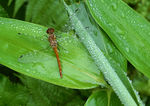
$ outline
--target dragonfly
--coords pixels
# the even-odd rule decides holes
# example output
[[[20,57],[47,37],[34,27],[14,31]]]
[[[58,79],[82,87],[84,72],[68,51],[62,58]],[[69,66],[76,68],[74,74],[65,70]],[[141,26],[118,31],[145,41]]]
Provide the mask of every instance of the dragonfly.
[[[56,36],[54,34],[54,29],[52,28],[48,28],[46,32],[47,32],[48,36],[49,34],[48,40],[50,43],[50,45],[53,49],[54,53],[55,53],[58,65],[60,77],[62,78],[63,77],[62,74],[62,69],[60,61],[58,52],[57,47],[58,44],[57,43]]]

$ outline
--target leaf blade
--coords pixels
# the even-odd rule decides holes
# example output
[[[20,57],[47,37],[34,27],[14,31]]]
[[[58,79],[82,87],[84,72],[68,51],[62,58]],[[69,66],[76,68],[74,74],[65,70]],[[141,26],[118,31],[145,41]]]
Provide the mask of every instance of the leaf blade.
[[[1,21],[0,28],[1,33],[0,36],[1,37],[0,44],[1,42],[0,62],[4,65],[16,71],[32,77],[46,81],[55,84],[67,87],[81,89],[86,89],[95,87],[102,84],[103,86],[107,85],[103,79],[103,78],[97,68],[93,62],[89,57],[89,55],[81,44],[76,37],[72,40],[72,33],[70,36],[71,39],[66,40],[68,39],[65,37],[69,37],[69,35],[65,33],[61,33],[62,37],[59,42],[62,46],[65,46],[68,51],[68,53],[62,50],[59,54],[60,54],[60,58],[62,65],[64,78],[60,80],[56,58],[54,53],[51,49],[47,49],[47,45],[49,48],[49,42],[47,41],[46,32],[47,28],[42,26],[33,24],[26,22],[15,20],[14,19],[0,18],[0,23]]]
[[[108,0],[103,2],[104,1],[100,1],[94,0],[96,1],[89,0],[88,3],[89,8],[94,18],[99,25],[104,29],[115,44],[125,57],[141,72],[146,76],[150,78],[150,73],[149,68],[150,70],[150,65],[146,62],[149,61],[150,61],[150,57],[149,54],[150,50],[149,46],[149,42],[150,36],[149,38],[150,33],[149,30],[150,26],[149,22],[133,10],[126,4],[120,0],[116,1],[117,0],[111,0],[113,1]],[[93,8],[97,8],[97,10],[93,10]],[[105,8],[106,4],[108,8],[104,9]],[[98,6],[101,4],[103,4],[102,6]],[[106,11],[102,11],[103,9]]]
[[[95,42],[91,36],[91,32],[90,34],[84,25],[83,22],[80,18],[79,18],[77,14],[75,14],[73,9],[72,7],[65,4],[67,9],[70,16],[70,19],[74,28],[81,39],[81,40],[85,46],[88,50],[92,57],[95,62],[95,63],[102,72],[104,75],[106,79],[112,87],[117,94],[121,100],[125,105],[135,105],[139,104],[140,99],[139,98],[139,97],[135,92],[125,73],[122,70],[126,68],[123,68],[118,65],[119,63],[113,58],[112,58],[110,54],[107,54],[107,52],[102,51],[102,49],[98,47]],[[88,17],[84,17],[85,20]],[[123,89],[123,93],[122,91]],[[83,38],[85,39],[82,39]],[[118,53],[119,55],[119,52]]]

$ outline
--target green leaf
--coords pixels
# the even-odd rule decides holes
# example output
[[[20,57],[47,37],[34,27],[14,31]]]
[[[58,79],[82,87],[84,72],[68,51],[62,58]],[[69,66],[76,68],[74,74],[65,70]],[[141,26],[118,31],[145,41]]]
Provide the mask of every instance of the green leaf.
[[[63,87],[57,86],[46,82],[28,77],[23,75],[19,75],[17,74],[18,77],[15,76],[11,74],[11,76],[7,77],[4,75],[0,74],[0,105],[3,106],[25,106],[62,106],[60,105],[67,106],[73,105],[76,106],[84,106],[82,105],[86,102],[80,97],[82,96],[79,96],[77,91],[72,89],[67,89]],[[1,68],[0,66],[1,72],[5,72],[4,71],[10,72],[8,70],[13,71],[7,68]],[[9,77],[13,77],[13,79],[17,78],[16,82],[12,82],[12,78]]]
[[[74,88],[82,89],[91,88],[98,86],[98,85],[107,86],[102,76],[102,75],[87,52],[87,51],[79,41],[76,36],[72,33],[66,33],[60,32],[55,34],[59,36],[62,38],[57,38],[58,42],[64,49],[60,48],[59,56],[61,61],[63,74],[63,78],[61,79],[59,75],[59,71],[57,62],[56,57],[52,49],[49,45],[47,38],[48,35],[46,33],[47,28],[39,25],[32,24],[30,23],[17,20],[4,18],[0,18],[0,46],[1,44],[0,49],[1,50],[0,55],[0,63],[16,71],[32,77],[46,81],[55,84],[67,87]]]
[[[34,23],[41,24],[39,25],[44,25],[49,27],[50,26],[60,30],[60,28],[64,27],[67,22],[68,19],[67,14],[64,8],[64,6],[61,0],[37,0],[39,1],[35,0],[29,0],[28,2],[26,14],[26,21],[30,21]]]
[[[143,16],[150,21],[150,0],[145,0],[147,1],[141,1],[137,4],[136,9],[137,13],[138,12]]]
[[[24,0],[15,0],[15,6],[13,14],[13,16],[14,18],[16,14],[24,3],[26,1]]]
[[[115,94],[115,93],[110,90],[96,90],[98,91],[94,91],[90,97],[88,99],[85,105],[86,106],[123,106],[120,101],[119,99]]]
[[[7,5],[10,6],[12,4],[13,0],[9,0]]]
[[[27,105],[39,106],[69,106],[69,104],[71,104],[75,106],[77,105],[79,106],[83,106],[83,105],[85,101],[82,100],[80,96],[79,96],[77,91],[72,89],[67,89],[63,87],[57,86],[43,81],[35,79],[25,76],[20,76],[21,80],[22,80],[24,85],[28,88],[28,92],[30,95],[30,97],[27,103]]]
[[[141,16],[136,12],[133,10],[126,4],[120,0],[88,0],[87,4],[93,17],[96,21],[104,30],[109,36],[121,52],[131,63],[133,65],[141,72],[146,76],[150,78],[150,70],[149,72],[150,66],[149,62],[150,60],[150,42],[149,44],[150,38],[150,24],[146,19]]]
[[[26,104],[27,100],[28,100],[28,96],[29,96],[27,92],[27,89],[20,84],[16,84],[11,82],[7,77],[1,74],[0,75],[0,104],[1,106],[5,106],[8,105],[6,106],[19,105],[17,106]]]
[[[122,0],[125,2],[133,5],[134,4],[138,3],[140,0]]]
[[[0,6],[0,17],[8,17],[8,14],[7,13],[1,5]]]
[[[70,16],[70,19],[74,28],[75,28],[76,32],[79,36],[81,40],[88,50],[95,62],[98,67],[102,72],[104,75],[106,79],[111,85],[114,90],[117,94],[124,105],[129,105],[133,106],[135,105],[142,104],[140,100],[138,95],[135,92],[129,80],[123,70],[126,69],[120,62],[123,57],[120,56],[122,56],[115,47],[114,48],[111,42],[112,51],[117,54],[114,58],[112,54],[111,56],[111,51],[110,53],[103,50],[104,49],[97,44],[97,43],[92,37],[92,35],[96,34],[94,32],[95,30],[93,29],[89,31],[90,30],[86,28],[86,24],[84,24],[84,20],[88,20],[87,22],[87,24],[89,20],[88,18],[83,11],[83,8],[79,9],[83,15],[82,14],[82,18],[77,14],[75,12],[77,8],[73,8],[76,6],[70,5],[66,5],[66,9],[67,9]],[[102,36],[101,33],[99,34],[96,35],[98,36]],[[77,6],[79,7],[82,3],[81,3]],[[91,25],[88,27],[90,28],[93,26]],[[118,58],[115,57],[119,56],[118,57]],[[121,59],[120,60],[120,61],[117,60]]]
[[[150,94],[150,79],[149,79],[142,74],[138,72],[139,73],[134,73],[135,75],[134,74],[135,77],[133,79],[133,84],[134,88],[142,94],[149,96]]]

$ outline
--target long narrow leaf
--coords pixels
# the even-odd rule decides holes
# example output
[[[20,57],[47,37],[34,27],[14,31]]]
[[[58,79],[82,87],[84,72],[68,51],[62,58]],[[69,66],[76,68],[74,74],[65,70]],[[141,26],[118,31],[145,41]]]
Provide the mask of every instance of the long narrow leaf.
[[[109,54],[105,51],[103,51],[101,47],[100,49],[99,47],[93,39],[92,36],[93,33],[88,31],[84,23],[79,15],[75,13],[76,9],[74,7],[65,5],[67,6],[66,7],[70,16],[70,21],[71,19],[72,24],[80,38],[81,38],[81,40],[88,50],[92,57],[95,61],[95,62],[98,67],[103,73],[105,77],[111,85],[121,100],[124,105],[131,106],[135,106],[139,104],[139,98],[134,91],[134,90],[127,77],[123,71],[123,69],[116,60],[112,58],[110,54]],[[88,19],[87,18],[87,16],[84,17],[84,20]],[[82,15],[83,13],[83,9],[78,8],[82,11]],[[96,36],[100,36],[102,35],[98,35]],[[83,14],[85,15],[85,13]],[[116,49],[115,51],[117,51]],[[90,26],[89,27],[90,29]],[[118,54],[119,56],[119,53]]]
[[[55,84],[67,87],[74,88],[82,89],[91,88],[98,86],[99,84],[103,86],[107,86],[107,85],[103,79],[103,77],[94,63],[90,57],[86,50],[73,33],[65,33],[61,32],[58,36],[61,38],[57,38],[59,45],[61,46],[59,54],[62,66],[63,76],[62,80],[59,75],[57,60],[53,51],[49,44],[46,32],[47,28],[42,26],[30,23],[17,20],[4,18],[0,18],[0,52],[0,63],[16,71],[29,76],[49,82]]]
[[[136,68],[146,76],[150,78],[150,63],[149,65],[150,59],[150,42],[149,44],[150,38],[150,24],[145,18],[141,16],[121,0],[87,0],[87,3],[93,17],[96,21],[105,31],[109,36],[121,52]]]

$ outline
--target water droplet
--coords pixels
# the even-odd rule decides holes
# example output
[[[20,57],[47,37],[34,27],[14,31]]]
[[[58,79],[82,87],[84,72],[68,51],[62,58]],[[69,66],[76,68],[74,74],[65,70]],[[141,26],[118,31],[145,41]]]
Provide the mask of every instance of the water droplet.
[[[129,48],[126,48],[126,51],[129,52]]]
[[[34,74],[37,72],[33,71],[31,72]]]
[[[1,25],[5,23],[1,22],[0,22]]]
[[[83,40],[86,38],[82,37],[80,38]]]
[[[65,52],[66,53],[68,54],[69,53],[66,49]]]
[[[112,5],[112,8],[115,12],[117,10],[117,6],[114,2]]]
[[[125,39],[125,36],[123,36],[123,39]]]
[[[31,70],[27,69],[25,70],[28,72]]]
[[[112,24],[111,23],[107,24],[111,27],[112,27]]]
[[[121,15],[124,19],[125,16],[124,13],[122,11]]]
[[[118,34],[122,34],[123,36],[124,32],[124,31],[118,27],[116,27],[116,31]]]

